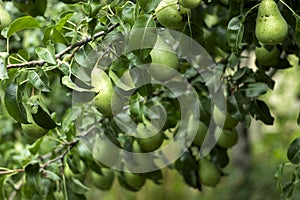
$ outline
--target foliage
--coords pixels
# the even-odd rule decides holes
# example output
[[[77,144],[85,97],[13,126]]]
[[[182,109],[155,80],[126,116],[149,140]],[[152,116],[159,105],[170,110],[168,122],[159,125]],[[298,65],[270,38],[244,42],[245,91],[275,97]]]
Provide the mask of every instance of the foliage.
[[[155,0],[145,1],[108,0],[104,1],[13,0],[3,2],[3,7],[9,11],[13,20],[8,26],[2,29],[0,41],[0,93],[1,99],[0,122],[0,199],[86,199],[86,193],[92,188],[87,184],[93,173],[104,176],[107,165],[114,165],[119,156],[120,149],[136,153],[141,153],[166,146],[183,133],[189,138],[189,132],[197,132],[198,126],[193,119],[198,115],[184,111],[180,98],[195,91],[197,98],[183,104],[197,107],[191,110],[199,112],[201,122],[209,128],[208,135],[212,135],[217,126],[223,126],[221,122],[214,122],[211,117],[215,106],[219,107],[225,114],[226,118],[238,121],[248,127],[253,119],[259,120],[268,125],[273,125],[274,119],[268,105],[261,96],[274,88],[273,75],[281,70],[291,67],[288,56],[293,55],[300,56],[299,1],[276,1],[277,8],[288,25],[288,35],[275,44],[280,56],[276,66],[267,66],[256,61],[256,68],[251,68],[243,63],[254,49],[262,45],[255,32],[260,1],[253,0],[211,1],[204,0],[192,9],[183,8],[175,1],[165,0],[176,17],[177,24],[161,24],[157,8],[161,1]],[[203,149],[211,140],[215,142],[219,138],[209,137],[204,140],[203,146],[193,144],[188,140],[180,157],[168,167],[179,172],[190,187],[201,190],[203,185],[215,186],[219,180],[219,175],[224,176],[223,168],[228,164],[227,149],[215,144],[207,156],[203,159]],[[134,154],[127,154],[119,167],[121,171],[114,171],[121,186],[130,191],[138,191],[146,181],[152,181],[156,184],[161,184],[163,180],[161,169],[156,169],[157,161],[164,152],[156,151],[148,157],[140,157]],[[204,47],[214,64],[198,70],[189,61],[189,57],[196,58],[199,53],[190,46],[176,45],[177,33],[185,34]],[[154,63],[153,69],[147,69],[154,58],[152,49],[157,48],[156,42],[161,39],[165,42],[160,53],[176,61],[172,69],[161,67],[161,61]],[[93,99],[105,89],[110,88],[102,85],[99,70],[106,73],[117,91],[102,98],[94,105]],[[217,176],[213,184],[204,180],[199,171],[205,170],[201,164],[206,158]],[[25,136],[22,125],[31,123],[48,132],[37,137]],[[147,140],[137,139],[133,133],[146,133],[152,136],[154,132],[159,132],[159,144],[152,149]],[[290,184],[284,187],[279,185],[284,199],[289,197],[299,177],[297,166]],[[297,139],[289,148],[288,157],[295,166],[299,161],[299,143]],[[140,170],[137,162],[149,167],[148,172],[134,173],[130,169]],[[103,102],[114,109],[104,113],[98,106]],[[130,48],[125,50],[121,43],[128,39]],[[118,147],[109,152],[106,141]],[[110,116],[122,110],[126,113],[117,117]],[[172,91],[167,85],[182,85]],[[276,177],[282,176],[283,164]],[[154,29],[167,34],[162,37]],[[183,82],[187,83],[193,90],[184,87]],[[165,30],[163,25],[177,31]],[[105,188],[110,188],[112,183],[111,179]],[[223,128],[232,130],[236,123],[232,126]],[[162,118],[166,118],[165,123],[160,124]],[[139,126],[127,126],[133,122]],[[184,52],[185,48],[190,48],[190,52]],[[213,100],[215,93],[219,98]],[[118,107],[127,102],[123,108]],[[165,12],[163,17],[169,16]],[[128,128],[126,133],[124,127]]]

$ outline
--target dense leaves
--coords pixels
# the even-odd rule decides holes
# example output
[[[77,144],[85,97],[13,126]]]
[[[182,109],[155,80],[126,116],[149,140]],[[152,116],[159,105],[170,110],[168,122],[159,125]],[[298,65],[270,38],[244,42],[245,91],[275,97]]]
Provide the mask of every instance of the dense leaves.
[[[215,186],[223,174],[222,170],[231,161],[226,149],[215,143],[219,139],[212,134],[216,128],[234,129],[239,121],[249,128],[252,119],[258,120],[267,125],[272,125],[277,118],[271,114],[268,104],[261,97],[274,89],[273,75],[291,66],[288,57],[292,55],[299,56],[300,42],[300,18],[297,3],[276,1],[279,10],[288,22],[289,37],[276,45],[278,64],[265,66],[256,61],[254,66],[244,61],[252,56],[255,48],[263,46],[255,34],[257,12],[261,1],[252,0],[212,1],[203,0],[191,9],[186,8],[175,0],[142,0],[138,1],[116,0],[96,1],[60,0],[14,0],[1,2],[4,8],[8,9],[13,21],[2,30],[0,40],[0,93],[1,101],[0,118],[1,122],[0,143],[0,200],[15,197],[19,199],[86,199],[85,194],[94,188],[88,185],[92,175],[103,178],[107,165],[118,163],[116,167],[121,171],[112,170],[121,186],[131,191],[139,191],[148,180],[158,184],[163,183],[162,166],[177,170],[188,186],[201,190],[203,185]],[[26,137],[22,128],[29,121],[50,132],[36,139]],[[202,145],[192,143],[193,138],[189,134],[197,131],[197,120],[209,127]],[[227,112],[226,117],[234,121],[233,126],[223,126],[223,120],[212,120],[212,109],[215,104]],[[175,141],[181,142],[180,156],[169,163],[168,152],[159,151]],[[297,167],[290,183],[285,186],[278,184],[284,199],[289,197],[293,191],[294,184],[299,178],[299,171]],[[297,138],[288,149],[287,158],[295,165],[299,163],[299,142]],[[205,180],[200,172],[207,171],[199,164],[204,162],[212,168],[216,179],[214,183]],[[159,134],[159,141],[155,145],[147,140],[138,139],[139,130],[144,135]],[[164,5],[171,4],[170,12],[175,14],[175,18],[169,13],[158,14],[158,4]],[[141,162],[149,170],[140,174],[133,170],[141,169]],[[135,155],[150,151],[155,149],[144,158]],[[213,143],[212,148],[205,155],[205,148]],[[277,179],[281,177],[283,166],[278,170]],[[104,73],[109,86],[99,74]],[[192,110],[186,110],[186,105],[194,106]],[[175,63],[173,68],[165,67],[170,63]],[[114,178],[112,178],[106,188],[110,188]],[[157,57],[162,58],[163,62],[157,62]],[[166,24],[173,20],[178,24]],[[103,107],[109,110],[108,114],[103,111]],[[300,114],[296,121],[300,125]],[[265,46],[269,50],[275,47]],[[108,94],[103,98],[94,98]],[[169,27],[177,31],[165,29]]]

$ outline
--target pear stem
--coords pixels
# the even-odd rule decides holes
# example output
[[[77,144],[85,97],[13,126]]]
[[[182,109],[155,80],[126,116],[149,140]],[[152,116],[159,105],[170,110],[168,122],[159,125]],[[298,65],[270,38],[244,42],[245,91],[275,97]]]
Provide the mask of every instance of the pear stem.
[[[296,12],[282,0],[279,1],[290,10],[293,14],[293,15],[297,15],[298,16]]]
[[[241,21],[242,25],[243,24],[248,14],[250,13],[260,5],[260,3],[254,6],[246,12]]]

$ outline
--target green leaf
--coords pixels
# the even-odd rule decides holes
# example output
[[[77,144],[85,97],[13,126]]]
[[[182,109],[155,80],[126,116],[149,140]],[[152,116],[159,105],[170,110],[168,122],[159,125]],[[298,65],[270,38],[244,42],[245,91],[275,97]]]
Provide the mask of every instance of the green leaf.
[[[49,83],[48,77],[47,76],[45,72],[39,68],[38,67],[35,71],[31,71],[28,73],[28,77],[30,82],[33,86],[39,90],[43,91],[44,92],[50,92],[50,88],[48,87]]]
[[[47,48],[39,47],[37,47],[36,50],[35,50],[39,58],[50,64],[56,65],[55,51],[54,47],[50,45],[49,44]]]
[[[140,15],[135,22],[131,31],[130,36],[129,46],[129,50],[139,50],[147,48],[153,48],[154,45],[157,39],[157,35],[155,27],[156,27],[156,24],[154,20],[152,15],[146,14],[142,15]]]
[[[39,150],[43,140],[43,136],[42,138],[40,138],[31,145],[28,147],[28,149],[32,155],[35,155],[38,151]]]
[[[255,97],[261,96],[260,95],[265,93],[270,89],[266,83],[257,82],[255,83],[249,83],[246,89],[245,88],[246,92],[246,96],[250,98]]]
[[[300,138],[296,138],[290,145],[287,152],[287,156],[290,162],[292,162],[292,163],[296,164],[300,163]]]
[[[44,172],[46,175],[46,177],[53,181],[58,181],[62,179],[58,176],[58,175],[53,172],[48,170],[44,170]]]
[[[292,181],[288,182],[288,183],[284,185],[283,190],[283,194],[281,194],[281,199],[289,199],[291,197],[294,190],[295,183],[293,182],[295,181]]]
[[[233,17],[230,21],[227,28],[226,35],[228,46],[231,47],[232,51],[237,54],[239,55],[241,53],[243,34],[244,36],[244,25],[241,23],[240,16],[236,16],[238,17]]]
[[[157,6],[160,2],[160,0],[140,0],[138,1],[141,7],[146,13],[150,13],[151,11],[155,10]]]
[[[58,21],[56,27],[57,31],[61,31],[62,30],[64,26],[71,17],[75,14],[74,11],[67,11],[61,15],[64,15],[64,17],[59,20],[61,21]]]
[[[266,103],[260,100],[256,100],[252,102],[251,102],[249,110],[250,113],[255,119],[260,120],[266,124],[267,125],[273,125],[274,119],[271,115],[270,111]]]
[[[136,5],[134,4],[129,3],[125,4],[122,8],[122,21],[123,19],[124,23],[128,23],[132,25],[133,25],[136,19],[135,16],[136,16],[135,13]]]
[[[89,191],[90,191],[90,188],[89,188],[83,184],[80,180],[74,178],[70,178],[67,183],[68,183],[68,185],[73,192],[77,194],[84,194]]]
[[[145,177],[148,179],[152,180],[155,184],[161,184],[163,180],[163,175],[161,170],[158,170],[154,171],[145,173]]]
[[[22,103],[21,93],[20,93],[18,89],[18,85],[17,85],[13,83],[7,87],[5,91],[4,102],[7,110],[10,115],[17,121],[21,123],[28,123],[27,118],[26,111]]]
[[[11,23],[8,28],[7,36],[8,38],[12,36],[15,33],[21,30],[23,30],[29,28],[38,28],[40,27],[40,23],[37,20],[30,16],[26,16],[18,18]]]
[[[37,108],[36,111],[37,112],[32,113],[32,116],[36,124],[46,129],[52,129],[56,127],[58,125],[55,122],[47,112],[43,110],[43,108],[39,105],[33,107]],[[34,110],[33,108],[32,110]]]
[[[40,166],[38,162],[34,161],[33,161],[25,167],[25,171],[26,179],[22,187],[22,199],[34,200],[45,199],[44,197],[48,194],[50,189],[51,183],[50,179],[45,178],[41,172],[40,174]]]
[[[201,184],[199,183],[198,176],[198,165],[194,159],[188,151],[187,150],[175,163],[175,167],[182,175],[186,183],[190,186],[199,190],[201,190]]]
[[[62,84],[68,87],[69,88],[79,92],[91,92],[91,89],[88,89],[82,88],[77,85],[71,80],[69,76],[64,76],[62,79]]]
[[[217,165],[222,168],[223,168],[229,164],[229,157],[227,151],[227,149],[222,148],[218,146],[215,146],[210,153],[211,157],[211,160]]]

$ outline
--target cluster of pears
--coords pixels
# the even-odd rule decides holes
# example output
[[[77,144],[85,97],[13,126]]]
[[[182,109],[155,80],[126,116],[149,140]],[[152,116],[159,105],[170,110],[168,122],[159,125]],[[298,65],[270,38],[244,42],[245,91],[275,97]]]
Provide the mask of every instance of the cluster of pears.
[[[195,8],[200,5],[201,1],[201,0],[164,0],[160,2],[155,10],[158,22],[162,25],[167,28],[174,29],[181,29],[184,27],[185,23],[185,18],[190,10],[191,9]]]
[[[198,169],[199,182],[203,185],[207,186],[214,187],[220,182],[222,174],[220,168],[224,167],[228,164],[227,157],[224,153],[229,148],[233,147],[237,143],[238,139],[238,134],[235,128],[239,122],[228,113],[229,112],[224,112],[216,106],[214,106],[212,116],[216,125],[214,132],[214,138],[215,136],[217,147],[213,148],[217,150],[212,152],[208,156],[200,159]],[[209,131],[208,127],[204,122],[200,121],[199,123],[197,132],[192,144],[197,147],[201,147]],[[214,157],[214,159],[211,158]]]
[[[107,191],[111,189],[117,176],[118,181],[121,186],[127,190],[132,191],[137,191],[141,189],[145,184],[147,180],[144,173],[133,173],[128,170],[126,166],[124,166],[123,171],[117,171],[99,162],[94,156],[86,145],[80,141],[75,148],[79,156],[73,156],[77,158],[73,162],[67,162],[64,172],[67,178],[68,183],[71,188],[75,193],[79,192],[76,188],[76,183],[78,186],[78,181],[83,183],[89,187],[94,187],[99,189],[103,191]],[[111,155],[110,152],[105,152],[109,155]],[[74,181],[75,178],[77,181]]]
[[[214,135],[217,142],[217,145],[223,148],[230,148],[234,146],[237,143],[238,139],[238,134],[235,128],[237,126],[238,122],[236,119],[231,116],[228,112],[224,112],[219,108],[216,106],[214,106],[212,116],[214,121],[216,125],[216,127],[214,130]],[[204,122],[200,121],[199,123],[198,130],[193,142],[194,145],[200,147],[203,143],[207,133],[209,131],[207,126]]]
[[[171,46],[164,41],[160,36],[157,36],[156,42],[153,48],[150,53],[151,62],[149,66],[148,71],[149,75],[156,80],[164,82],[170,80],[178,74],[178,70],[179,60],[178,56]],[[118,101],[119,97],[114,91],[114,86],[112,80],[106,72],[99,68],[94,68],[91,74],[91,84],[94,88],[94,90],[97,94],[94,99],[94,103],[99,112],[101,112],[104,117],[111,117],[113,113],[112,106],[118,111],[118,102],[120,105],[123,104]],[[122,74],[121,80],[127,85],[132,85],[129,87],[135,87],[130,74],[129,69]],[[114,105],[111,104],[114,103]]]
[[[280,51],[276,45],[283,42],[286,38],[288,33],[288,25],[284,18],[281,14],[279,8],[274,0],[263,0],[259,6],[258,13],[255,30],[256,37],[262,46],[260,47],[256,47],[255,51],[257,59],[258,64],[263,67],[276,67],[279,61],[280,57]]]

